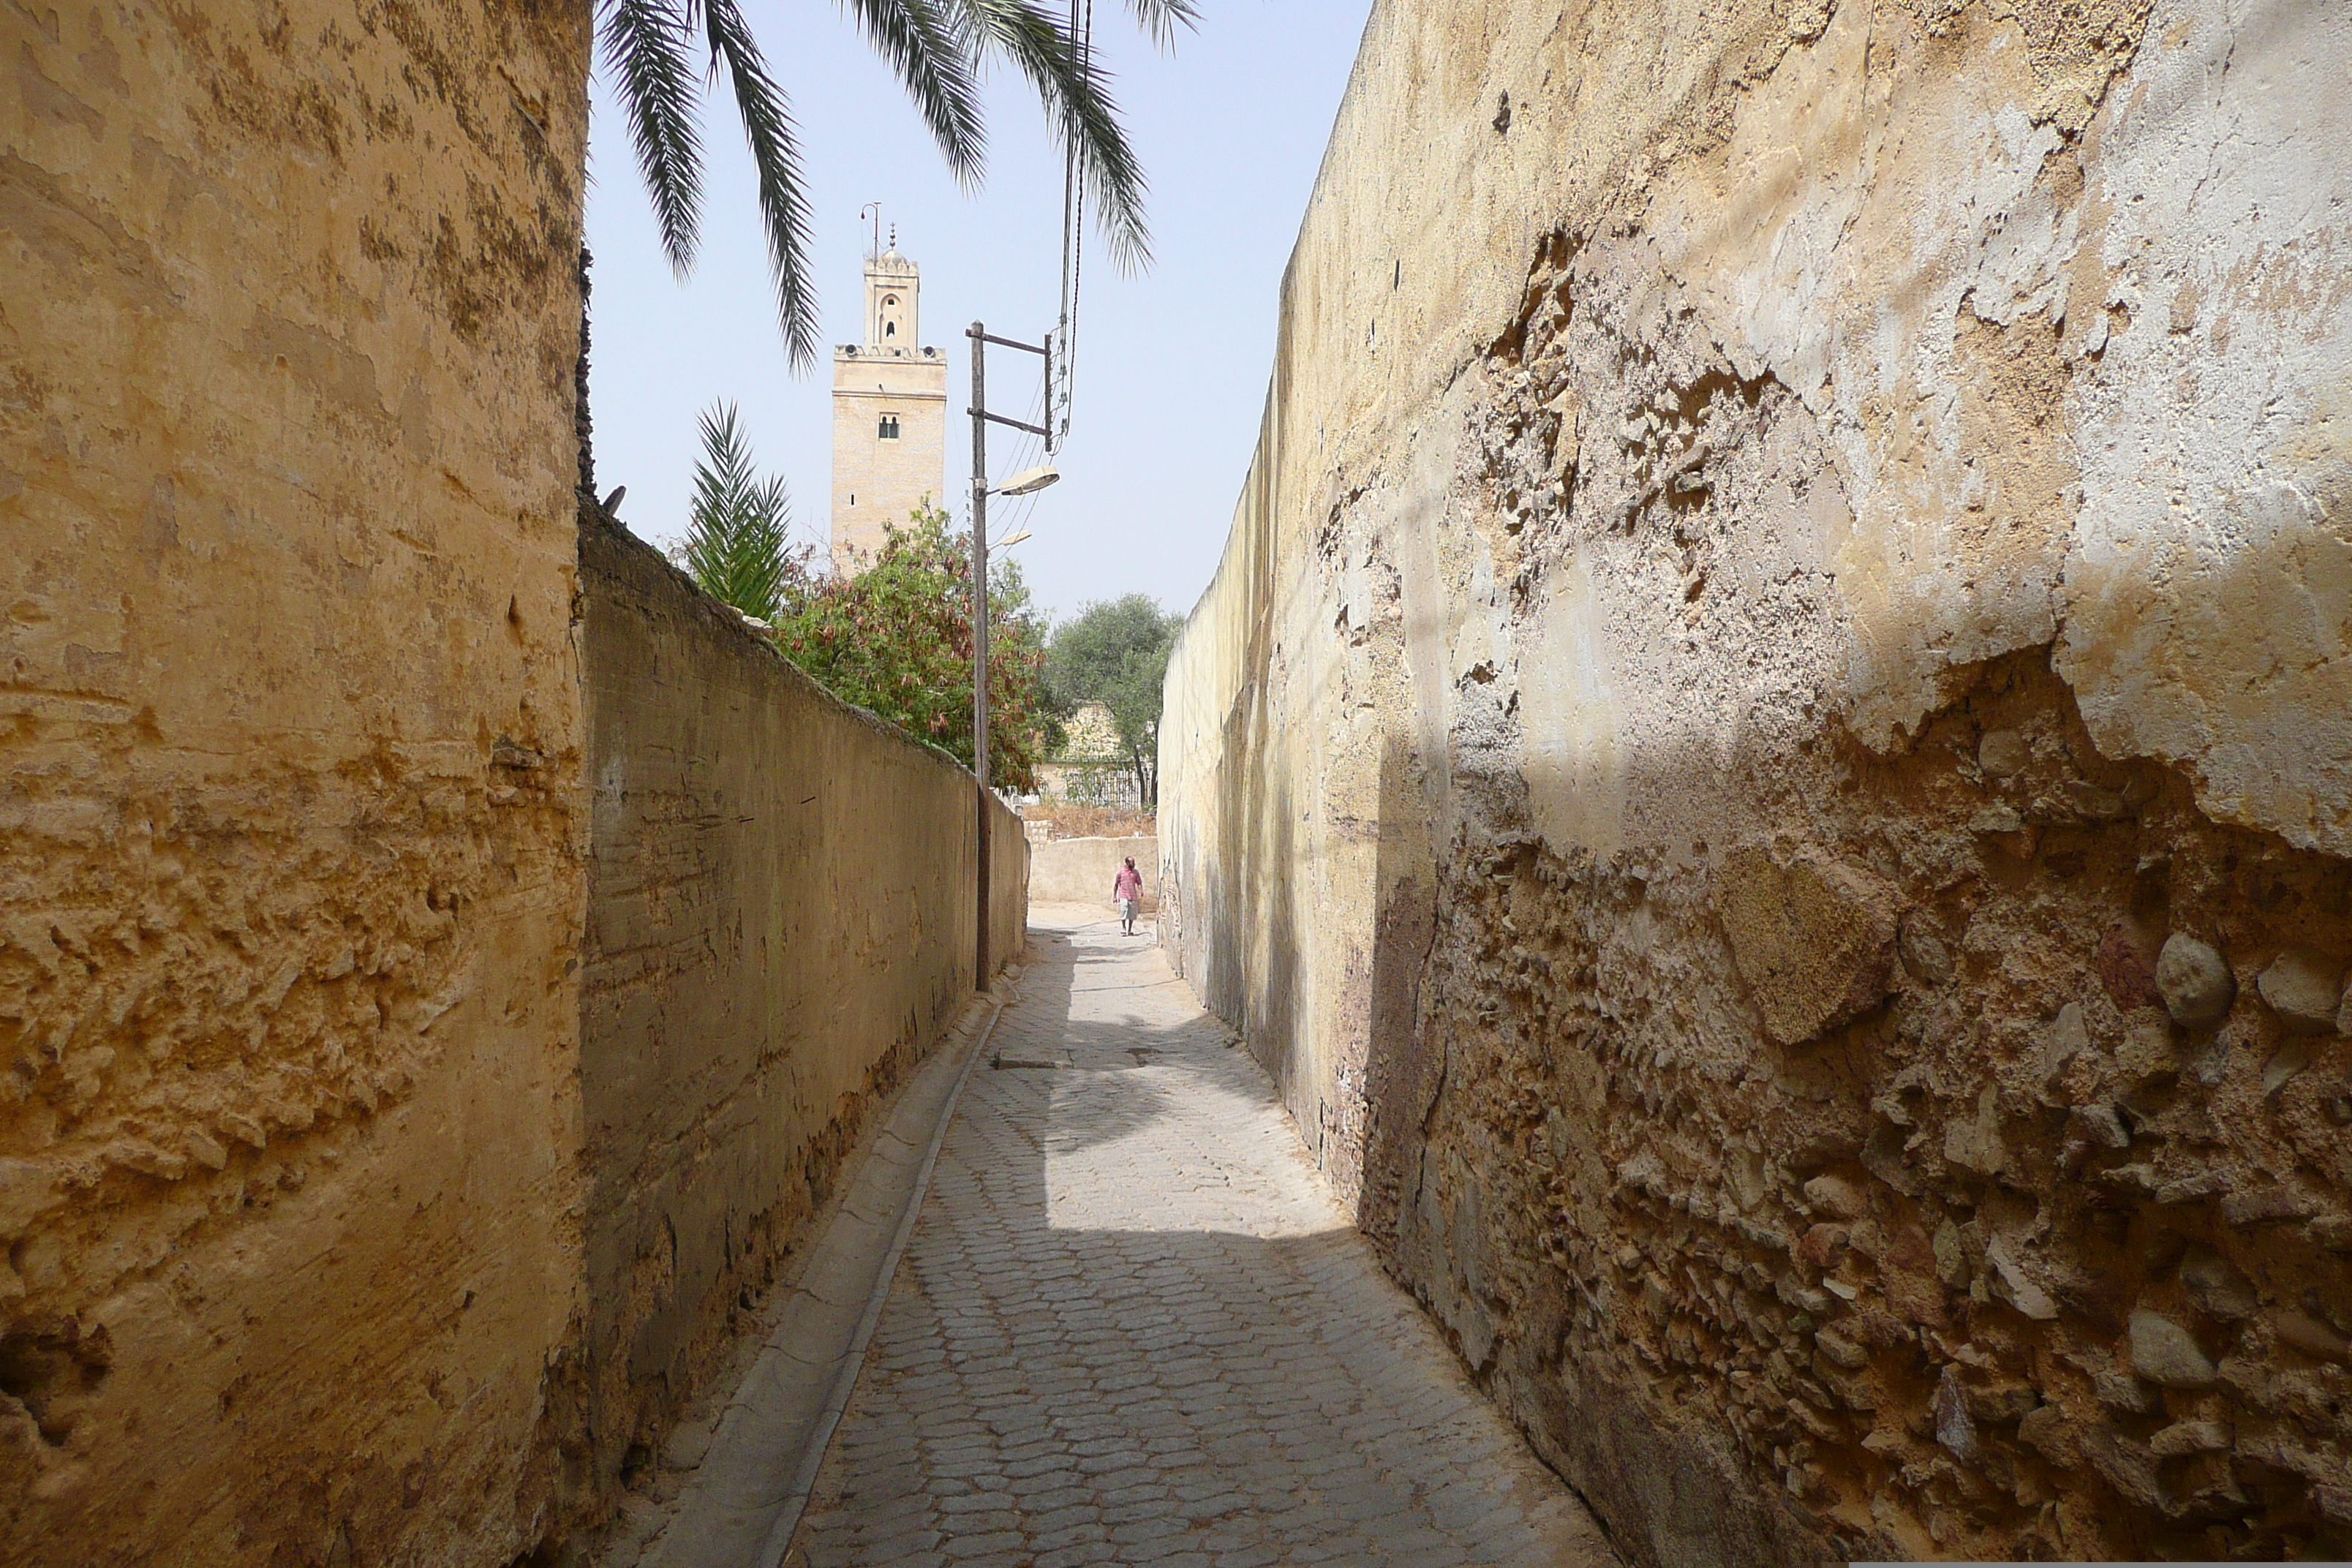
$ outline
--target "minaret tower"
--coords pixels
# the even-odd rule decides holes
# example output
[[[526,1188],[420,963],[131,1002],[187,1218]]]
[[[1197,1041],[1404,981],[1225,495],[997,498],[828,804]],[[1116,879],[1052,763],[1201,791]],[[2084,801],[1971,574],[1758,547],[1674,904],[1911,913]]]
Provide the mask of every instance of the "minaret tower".
[[[830,550],[836,572],[852,572],[878,551],[887,525],[906,526],[912,510],[922,501],[943,501],[947,361],[939,349],[919,345],[919,269],[897,248],[895,226],[887,248],[865,262],[864,343],[838,345],[835,352],[833,494]]]

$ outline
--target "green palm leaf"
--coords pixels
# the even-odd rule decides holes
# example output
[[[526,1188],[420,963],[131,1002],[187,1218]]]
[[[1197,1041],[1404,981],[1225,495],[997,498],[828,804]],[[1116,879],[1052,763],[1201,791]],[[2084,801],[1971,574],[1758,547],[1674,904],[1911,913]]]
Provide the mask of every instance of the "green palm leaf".
[[[705,453],[697,468],[685,553],[688,571],[705,592],[747,615],[772,622],[782,608],[792,566],[786,545],[790,521],[788,492],[780,475],[762,481],[755,476],[749,443],[740,426],[736,406],[729,403],[704,414],[699,421]]]
[[[1004,55],[1030,81],[1054,121],[1058,139],[1076,151],[1088,187],[1100,197],[1099,216],[1116,260],[1128,268],[1148,265],[1150,249],[1142,211],[1146,182],[1108,92],[1108,76],[1095,63],[1092,52],[1075,46],[1059,21],[1031,0],[961,0],[981,47]]]
[[[694,261],[703,192],[698,85],[688,52],[698,22],[709,46],[712,75],[726,71],[757,169],[760,204],[782,334],[795,370],[814,363],[818,321],[808,264],[810,213],[795,131],[783,93],[771,76],[736,0],[598,0],[597,26],[672,267],[683,277]],[[872,46],[889,62],[960,181],[977,180],[985,141],[976,83],[982,58],[1001,55],[1021,71],[1051,117],[1057,138],[1076,153],[1117,261],[1129,267],[1148,263],[1150,247],[1142,212],[1146,183],[1109,94],[1108,74],[1035,0],[845,0]],[[1161,47],[1195,19],[1192,0],[1129,0],[1139,26]]]
[[[1198,12],[1189,0],[1130,0],[1130,6],[1139,26],[1157,47],[1164,48],[1171,47],[1177,28],[1191,29],[1196,24]]]
[[[702,189],[699,139],[695,119],[698,92],[686,43],[689,19],[673,0],[604,0],[598,16],[603,45],[624,103],[632,139],[672,267],[681,278],[691,268],[697,241]]]
[[[978,179],[984,148],[984,135],[971,52],[962,36],[961,16],[927,0],[848,0],[870,43],[893,67],[960,182]]]
[[[768,77],[755,43],[732,0],[702,0],[715,70],[722,60],[729,69],[755,165],[772,277],[777,291],[780,323],[793,367],[803,370],[814,363],[817,345],[817,310],[808,269],[809,211],[795,138],[784,97]]]

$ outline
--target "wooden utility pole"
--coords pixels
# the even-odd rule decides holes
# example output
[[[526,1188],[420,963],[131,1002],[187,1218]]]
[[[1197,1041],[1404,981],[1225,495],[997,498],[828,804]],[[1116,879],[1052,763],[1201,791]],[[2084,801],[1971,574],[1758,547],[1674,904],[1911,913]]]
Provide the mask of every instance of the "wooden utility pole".
[[[991,828],[988,741],[988,579],[986,425],[992,421],[1040,436],[1051,446],[1052,436],[1045,427],[987,412],[985,398],[985,346],[990,343],[1041,355],[1045,359],[1049,382],[1052,363],[1051,349],[992,336],[976,321],[966,333],[971,343],[971,404],[968,411],[972,420],[971,532],[974,768],[978,786],[976,801],[977,898],[976,988],[986,989],[992,973],[988,935],[991,892]]]

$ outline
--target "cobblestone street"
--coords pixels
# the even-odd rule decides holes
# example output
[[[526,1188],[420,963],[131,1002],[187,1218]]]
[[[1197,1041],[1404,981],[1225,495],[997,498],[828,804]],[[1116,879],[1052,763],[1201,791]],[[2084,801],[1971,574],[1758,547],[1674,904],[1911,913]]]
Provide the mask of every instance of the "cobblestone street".
[[[1602,1565],[1616,1561],[1581,1507],[1472,1387],[1430,1323],[1385,1275],[1330,1197],[1262,1071],[1196,1004],[1148,935],[1122,939],[1115,921],[1033,913],[1033,965],[988,1045],[944,1144],[928,1201],[787,1563],[808,1565],[1171,1563],[1239,1568],[1276,1563]]]

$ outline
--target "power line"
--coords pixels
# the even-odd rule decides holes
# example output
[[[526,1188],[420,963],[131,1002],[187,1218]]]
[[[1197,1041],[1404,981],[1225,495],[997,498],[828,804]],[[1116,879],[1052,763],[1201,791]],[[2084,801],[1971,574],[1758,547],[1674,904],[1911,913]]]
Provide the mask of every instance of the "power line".
[[[1066,170],[1059,314],[1055,333],[1055,388],[1049,388],[1045,417],[1039,421],[1054,433],[1045,443],[1050,453],[1066,435],[1071,422],[1075,376],[1077,317],[1083,263],[1083,243],[1087,183],[1075,134],[1066,134]],[[1093,0],[1070,0],[1069,42],[1080,73],[1090,68]]]
[[[1003,471],[1016,474],[1044,459],[1040,437],[1024,431],[1016,439],[1012,458]],[[1028,495],[1008,499],[1018,504],[1006,524],[996,531],[999,537],[1008,538],[1026,526],[1043,492],[1034,492]],[[1051,392],[1042,384],[1024,411],[1030,423],[1043,425],[1045,410],[1051,399]]]

